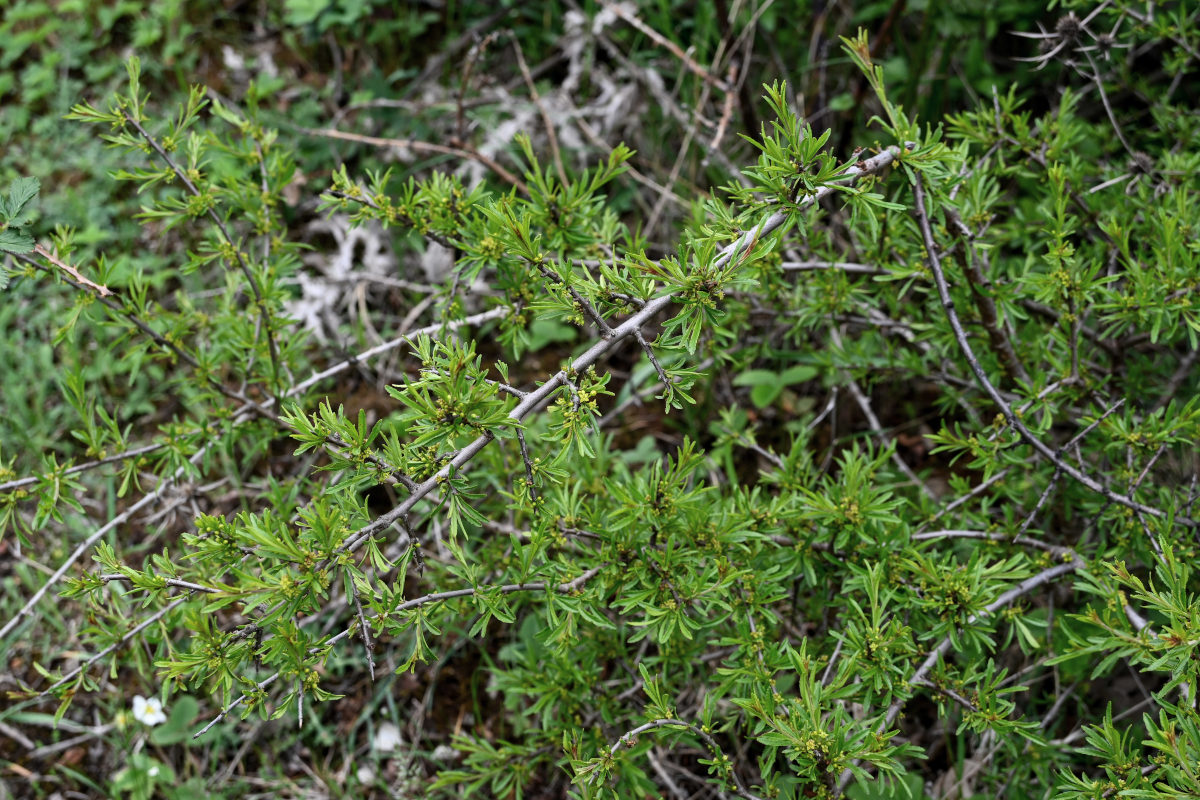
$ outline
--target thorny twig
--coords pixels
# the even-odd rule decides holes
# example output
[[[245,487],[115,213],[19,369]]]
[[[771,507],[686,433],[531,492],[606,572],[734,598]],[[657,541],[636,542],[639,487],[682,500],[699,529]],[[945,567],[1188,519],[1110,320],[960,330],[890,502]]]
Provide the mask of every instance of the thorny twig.
[[[45,258],[51,263],[71,276],[80,284],[96,292],[99,297],[103,298],[113,294],[106,286],[97,284],[84,276],[74,267],[60,259],[54,254],[45,249],[41,244],[34,246],[34,252]]]
[[[1166,518],[1167,514],[1161,510],[1141,503],[1106,487],[1079,469],[1066,462],[1028,429],[987,376],[976,357],[956,312],[939,256],[926,207],[923,182],[919,173],[915,175],[914,191],[917,219],[925,244],[929,266],[934,278],[939,298],[960,348],[978,382],[1001,410],[1008,424],[1035,450],[1065,473],[1090,490],[1119,505],[1159,518]],[[1176,521],[1195,527],[1199,524],[1187,517],[1175,517]]]
[[[320,129],[298,128],[298,132],[306,135],[345,140],[380,147],[388,147],[401,150],[408,149],[413,151],[449,155],[478,162],[494,172],[505,181],[515,187],[523,194],[529,195],[529,188],[522,180],[493,159],[477,151],[411,139],[394,139],[370,136],[328,128]]]
[[[227,245],[232,249],[236,263],[251,289],[258,312],[258,317],[268,344],[273,379],[276,384],[283,378],[279,361],[277,345],[269,311],[259,283],[243,253],[214,205],[208,205],[207,214],[214,224]],[[186,171],[182,169],[162,146],[140,123],[137,119],[126,111],[122,111],[122,116],[127,123],[133,126],[155,152],[168,166],[191,195],[201,197],[201,191],[189,178]],[[272,386],[270,394],[275,395],[279,386]]]
[[[473,596],[478,593],[486,591],[497,591],[503,594],[523,592],[553,591],[562,594],[570,594],[580,589],[610,564],[604,562],[572,580],[558,584],[553,584],[542,581],[527,583],[502,585],[498,587],[481,586],[477,588],[455,590],[433,593],[401,603],[387,612],[388,615],[402,613],[432,603]],[[192,738],[197,739],[225,718],[248,697],[243,693],[227,706],[213,719],[200,730],[195,733]],[[310,654],[322,651],[350,636],[353,630],[353,625],[336,634],[310,650]],[[256,685],[261,690],[279,678],[281,673],[277,672]],[[384,615],[382,611],[376,618]]]
[[[128,520],[144,508],[154,503],[174,485],[185,472],[181,466],[173,475],[164,477],[158,487],[95,531],[71,553],[45,583],[28,599],[23,607],[0,630],[0,638],[6,635],[27,616],[45,595],[94,544],[107,533]],[[467,325],[477,325],[504,316],[509,310],[503,307],[449,323],[434,325],[409,333],[359,354],[314,374],[284,393],[284,398],[297,396],[321,381],[345,371],[355,365],[409,342],[411,337],[433,334]],[[211,445],[205,445],[188,460],[196,465],[205,457]],[[234,421],[244,421],[250,412],[250,408],[244,407],[234,414]],[[262,405],[269,409],[275,402],[275,398],[267,398]]]
[[[657,315],[675,301],[675,295],[668,293],[652,300],[614,329],[610,338],[601,338],[568,366],[551,377],[535,390],[528,393],[509,413],[509,418],[518,423],[549,399],[557,390],[568,383],[570,374],[582,374],[626,338],[632,336]],[[408,498],[347,538],[337,550],[335,556],[355,551],[377,533],[405,518],[421,499],[441,486],[451,475],[456,474],[496,437],[490,429],[459,450],[439,471],[411,490]],[[784,225],[795,212],[818,202],[835,191],[838,184],[829,184],[785,209],[774,212],[721,251],[710,268],[718,271],[736,256],[744,256],[752,244]],[[887,169],[901,152],[898,147],[891,147],[848,168],[837,178],[840,184]],[[244,694],[195,735],[200,736],[223,718],[244,699]],[[474,589],[462,589],[430,596],[445,599],[473,594]],[[327,648],[346,636],[346,631],[322,643],[321,648]],[[313,570],[325,569],[327,561],[314,565]],[[529,588],[533,585],[519,585],[513,591]],[[405,610],[416,600],[395,609]]]

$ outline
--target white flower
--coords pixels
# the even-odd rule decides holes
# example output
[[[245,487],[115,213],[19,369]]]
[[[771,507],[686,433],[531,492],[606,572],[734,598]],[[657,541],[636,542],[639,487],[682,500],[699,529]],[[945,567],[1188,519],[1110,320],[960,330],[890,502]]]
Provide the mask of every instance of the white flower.
[[[159,773],[159,766],[152,766],[147,772],[148,776],[152,777],[156,777]]]
[[[167,718],[161,703],[156,697],[148,699],[139,695],[133,698],[133,717],[146,725],[153,726],[165,722]]]
[[[399,729],[393,722],[384,722],[377,728],[372,745],[373,749],[380,751],[389,752],[398,748],[402,742]]]

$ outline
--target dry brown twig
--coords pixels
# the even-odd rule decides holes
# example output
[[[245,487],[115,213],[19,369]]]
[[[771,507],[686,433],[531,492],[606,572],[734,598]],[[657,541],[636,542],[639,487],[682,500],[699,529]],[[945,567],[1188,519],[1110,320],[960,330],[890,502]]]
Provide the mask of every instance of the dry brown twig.
[[[296,128],[299,132],[306,135],[337,139],[380,147],[387,147],[402,150],[407,149],[417,152],[431,153],[449,155],[478,162],[494,172],[502,179],[515,187],[523,194],[529,195],[528,186],[519,178],[493,159],[476,151],[410,139],[395,139],[371,136],[329,128],[322,129]]]
[[[543,121],[549,145],[558,176],[565,186],[569,183],[562,158],[554,123],[542,100],[525,59],[523,50],[515,33],[509,31],[509,37],[512,43],[520,71],[534,103]]]
[[[95,283],[84,276],[74,267],[58,258],[57,255],[45,249],[41,244],[34,246],[34,252],[48,260],[52,264],[67,273],[82,285],[94,291],[101,297],[108,297],[113,293],[106,286]]]

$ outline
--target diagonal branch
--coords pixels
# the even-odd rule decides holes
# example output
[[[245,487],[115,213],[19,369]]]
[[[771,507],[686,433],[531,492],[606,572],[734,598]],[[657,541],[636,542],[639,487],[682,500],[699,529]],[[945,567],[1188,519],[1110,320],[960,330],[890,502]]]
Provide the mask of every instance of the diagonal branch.
[[[270,313],[258,282],[244,256],[215,207],[210,205],[207,210],[208,215],[226,242],[233,251],[237,265],[251,288],[268,345],[274,381],[278,385],[281,375],[276,341]],[[146,142],[167,165],[191,195],[198,197],[202,194],[200,190],[189,178],[186,171],[182,169],[162,146],[140,123],[135,117],[126,112],[121,111],[125,121],[134,127]],[[271,394],[275,395],[279,389],[277,385],[272,387]]]
[[[980,316],[980,320],[1009,377],[1015,381],[1028,385],[1032,382],[1030,377],[1017,354],[1008,334],[1000,320],[995,301],[991,296],[992,282],[980,267],[979,260],[987,258],[978,252],[974,245],[975,235],[963,220],[956,208],[944,207],[952,231],[958,234],[964,245],[964,272]]]
[[[179,480],[185,470],[181,467],[174,474],[164,477],[156,488],[123,512],[95,531],[75,549],[51,576],[26,602],[22,607],[0,630],[0,640],[28,616],[46,594],[89,549],[107,533],[130,519],[134,515],[160,498]],[[435,333],[468,325],[476,325],[504,316],[510,310],[503,307],[452,322],[433,325],[406,334],[367,350],[313,375],[284,393],[283,398],[296,396],[323,380],[343,372],[355,364],[365,361],[409,342],[418,335]],[[191,457],[190,462],[197,465],[205,457],[212,444],[207,444]],[[234,416],[235,421],[242,420],[253,411],[244,405]],[[275,398],[266,398],[260,406],[268,409],[276,403]],[[99,465],[100,461],[87,466]]]
[[[369,538],[408,514],[419,501],[467,464],[496,437],[489,430],[461,449],[457,455],[439,471],[417,486],[402,503],[360,530],[339,548],[338,553],[354,551]],[[574,374],[584,373],[626,338],[631,337],[675,300],[674,294],[667,293],[652,300],[618,326],[611,329],[611,335],[600,339],[571,364],[569,370]],[[798,211],[820,201],[836,190],[837,185],[826,185],[784,210],[779,210],[748,230],[721,251],[712,264],[712,270],[717,271],[724,267],[736,256],[745,257],[752,245],[779,228]],[[517,424],[551,397],[556,390],[567,383],[568,370],[560,370],[534,391],[529,392],[509,413],[509,418]],[[890,148],[847,169],[838,179],[843,182],[853,181],[865,175],[877,173],[890,165],[901,152],[896,146]]]
[[[1115,492],[1064,460],[1029,430],[987,376],[975,355],[956,312],[934,238],[925,201],[925,193],[920,173],[915,175],[914,192],[917,219],[924,241],[930,268],[933,275],[940,300],[955,337],[973,373],[983,389],[1000,409],[1009,425],[1035,450],[1059,469],[1090,490],[1110,501],[1139,512],[1163,519],[1168,515],[1161,510],[1141,503],[1125,495]],[[1200,523],[1184,516],[1175,516],[1175,521],[1194,527],[1200,527]]]
[[[402,150],[409,149],[414,151],[449,155],[478,162],[494,172],[505,181],[515,187],[523,194],[529,195],[529,188],[521,179],[493,159],[477,151],[417,140],[382,138],[343,131],[331,128],[322,129],[296,128],[299,132],[305,135],[344,140],[379,147],[388,147]]]
[[[45,258],[51,263],[71,276],[80,284],[96,292],[100,298],[108,297],[111,293],[107,286],[97,284],[84,276],[74,267],[58,258],[56,255],[45,249],[41,244],[34,246],[34,252]]]
[[[622,734],[610,748],[607,755],[609,759],[614,758],[621,747],[632,747],[641,733],[663,728],[685,729],[700,738],[710,750],[715,758],[719,759],[724,753],[718,742],[711,735],[701,728],[684,720],[669,718],[659,718],[643,724]],[[747,789],[730,764],[728,774],[733,785],[734,793],[745,800],[762,800]],[[594,784],[600,773],[594,771],[589,777],[588,783]]]
[[[668,292],[650,301],[582,354],[567,368],[556,373],[535,390],[526,393],[509,413],[508,418],[518,423],[548,400],[556,390],[568,383],[569,375],[583,373],[628,337],[636,337],[643,327],[675,300],[675,295]],[[711,267],[714,271],[722,269],[735,257],[744,257],[755,244],[785,224],[796,212],[819,202],[845,184],[886,169],[903,152],[897,147],[889,147],[880,153],[847,168],[836,180],[783,209],[774,212],[761,222],[745,232],[718,254]],[[490,429],[464,447],[435,474],[410,490],[409,496],[393,509],[357,531],[335,551],[335,557],[356,550],[373,536],[406,517],[418,503],[464,467],[496,437]],[[432,601],[475,594],[472,588],[430,595],[401,605],[395,610],[403,610]],[[231,703],[194,736],[200,736],[225,717],[245,699],[244,695]],[[521,584],[501,588],[505,592],[545,588],[545,584]],[[351,633],[349,628],[320,644],[324,650]],[[333,559],[327,559],[313,566],[313,570],[326,569]],[[588,572],[572,583],[588,579],[604,565]],[[263,687],[279,677],[277,673],[258,686]],[[554,587],[561,592],[571,584]]]
[[[1071,559],[1066,563],[1060,564],[1048,568],[1026,579],[1002,594],[978,613],[968,619],[965,625],[971,625],[994,614],[1019,598],[1039,587],[1048,584],[1056,578],[1084,568],[1085,564],[1075,553],[1064,548],[1062,557]],[[928,675],[952,646],[952,637],[948,634],[927,656],[908,680],[911,685],[925,684]],[[888,707],[884,719],[876,729],[880,735],[889,730],[909,698],[899,697]],[[848,767],[842,773],[838,781],[837,796],[842,794],[854,775]]]

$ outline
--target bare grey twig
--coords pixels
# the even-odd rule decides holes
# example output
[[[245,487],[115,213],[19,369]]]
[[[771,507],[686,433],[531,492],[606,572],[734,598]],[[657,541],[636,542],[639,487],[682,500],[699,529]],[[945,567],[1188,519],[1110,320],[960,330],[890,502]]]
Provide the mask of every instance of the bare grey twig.
[[[418,485],[402,503],[359,531],[342,545],[338,552],[354,551],[370,536],[388,527],[396,520],[407,515],[420,499],[439,487],[454,472],[458,472],[495,438],[493,433],[488,431],[461,449],[457,455],[437,473]],[[674,294],[665,294],[654,299],[614,329],[610,338],[602,338],[572,362],[568,370],[575,374],[584,373],[625,338],[633,335],[674,301]],[[721,251],[711,266],[715,270],[722,268],[736,255],[743,255],[751,245],[780,227],[797,211],[816,203],[836,190],[833,185],[823,187],[796,203],[794,208],[774,212]],[[560,370],[527,396],[510,411],[509,418],[519,422],[568,382],[568,371]],[[850,167],[841,174],[840,181],[851,181],[861,176],[878,172],[891,164],[899,153],[899,148],[891,147]]]
[[[62,469],[57,475],[64,477],[93,469],[102,466],[138,458],[161,450],[164,445],[157,443],[128,449],[116,454]],[[0,483],[0,492],[6,492],[34,485],[50,476],[39,476],[35,475]]]

